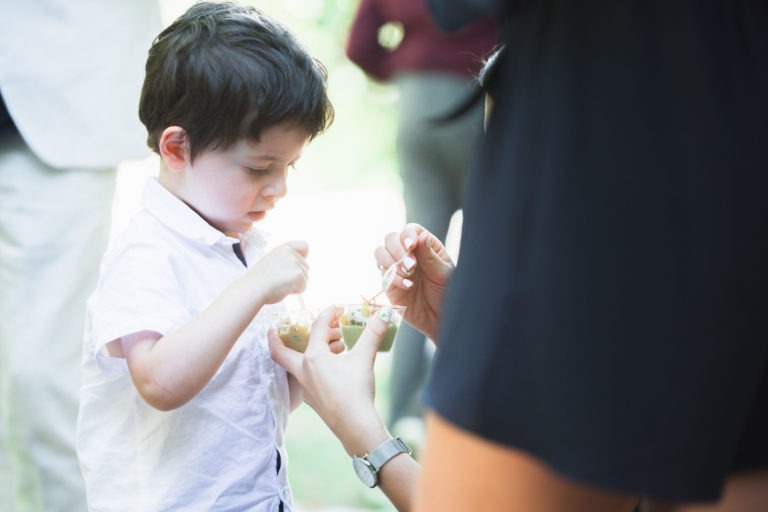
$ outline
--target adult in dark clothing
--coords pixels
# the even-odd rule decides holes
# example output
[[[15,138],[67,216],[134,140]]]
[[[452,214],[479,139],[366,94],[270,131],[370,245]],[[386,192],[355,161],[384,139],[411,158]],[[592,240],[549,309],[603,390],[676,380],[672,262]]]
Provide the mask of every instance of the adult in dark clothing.
[[[544,1],[497,2],[496,8],[506,12],[506,52],[500,57],[493,111],[485,143],[468,183],[460,261],[445,304],[441,344],[428,393],[428,404],[435,412],[431,435],[468,442],[469,433],[508,447],[514,456],[546,471],[548,479],[678,503],[716,501],[733,475],[762,472],[761,483],[768,487],[768,349],[766,323],[768,267],[768,12],[767,3],[675,0],[670,2]],[[425,460],[427,489],[440,466],[457,462],[441,450]],[[432,1],[443,22],[457,25],[443,0]],[[439,497],[449,502],[457,498],[445,492]],[[517,485],[508,484],[504,492],[518,492]]]
[[[768,509],[768,329],[763,319],[768,308],[768,200],[768,6],[763,2],[673,0],[664,2],[431,0],[446,27],[480,13],[497,12],[506,17],[506,52],[498,59],[493,110],[482,151],[471,172],[465,206],[461,253],[442,312],[440,346],[427,396],[430,415],[416,510],[630,511],[642,495],[648,511],[760,511]],[[417,272],[407,293],[415,294],[425,282]],[[350,437],[345,428],[332,423],[342,442]],[[387,251],[395,258],[404,250],[389,242]]]

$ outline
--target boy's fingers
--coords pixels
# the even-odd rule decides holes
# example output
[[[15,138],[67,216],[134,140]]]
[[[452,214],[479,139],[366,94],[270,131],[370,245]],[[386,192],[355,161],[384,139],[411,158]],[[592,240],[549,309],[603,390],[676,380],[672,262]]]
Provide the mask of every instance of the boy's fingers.
[[[284,244],[292,248],[302,255],[305,259],[307,257],[309,248],[307,242],[302,240],[296,240],[292,241],[289,241]]]
[[[268,343],[272,359],[278,364],[284,368],[289,372],[295,375],[299,372],[302,365],[302,354],[286,346],[275,331],[274,327],[270,327],[267,334],[268,338]]]

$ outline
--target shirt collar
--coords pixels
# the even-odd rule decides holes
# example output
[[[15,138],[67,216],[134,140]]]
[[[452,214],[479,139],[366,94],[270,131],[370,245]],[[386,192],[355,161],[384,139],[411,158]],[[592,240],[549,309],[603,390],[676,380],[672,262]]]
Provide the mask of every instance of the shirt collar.
[[[209,224],[193,210],[158,182],[157,177],[150,177],[145,186],[142,198],[142,205],[147,211],[170,229],[189,239],[198,240],[206,245],[211,246],[222,243],[230,245],[242,241],[226,235]],[[266,237],[257,228],[253,228],[241,236],[245,246],[262,248],[267,244]]]

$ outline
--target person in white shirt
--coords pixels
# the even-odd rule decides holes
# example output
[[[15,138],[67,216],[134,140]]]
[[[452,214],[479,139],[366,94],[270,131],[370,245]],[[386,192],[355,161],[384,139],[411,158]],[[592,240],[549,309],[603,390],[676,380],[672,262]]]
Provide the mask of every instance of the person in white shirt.
[[[286,176],[307,143],[331,124],[333,110],[327,95],[325,67],[310,56],[289,31],[257,9],[226,3],[197,3],[159,34],[150,50],[138,113],[148,132],[148,145],[161,156],[159,177],[148,179],[140,210],[114,240],[102,262],[98,285],[88,302],[77,445],[90,511],[213,511],[217,510],[290,511],[294,507],[286,474],[284,436],[288,411],[301,401],[300,387],[291,386],[284,370],[271,361],[266,333],[285,296],[304,291],[307,281],[306,242],[287,242],[265,253],[265,239],[254,226],[286,193]],[[338,329],[328,341],[334,351],[344,350]]]
[[[90,0],[50,0],[27,2],[2,2],[0,21],[0,509],[4,512],[80,512],[87,507],[75,449],[75,436],[79,391],[79,379],[85,303],[96,283],[99,262],[107,245],[118,164],[124,160],[146,158],[150,153],[142,142],[142,127],[136,114],[136,100],[141,88],[146,53],[161,26],[158,1],[98,2]]]

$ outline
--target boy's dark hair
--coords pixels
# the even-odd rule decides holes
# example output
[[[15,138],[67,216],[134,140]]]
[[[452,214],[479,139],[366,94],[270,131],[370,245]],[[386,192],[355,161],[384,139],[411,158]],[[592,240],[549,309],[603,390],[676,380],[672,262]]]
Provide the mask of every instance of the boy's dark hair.
[[[158,35],[149,51],[139,107],[139,117],[148,130],[148,147],[159,153],[159,138],[167,126],[181,126],[187,133],[191,159],[205,149],[226,149],[242,138],[258,141],[264,129],[286,121],[305,130],[312,139],[332,123],[333,109],[326,91],[327,72],[324,66],[309,54],[290,31],[255,8],[226,3],[202,2],[196,4]]]

